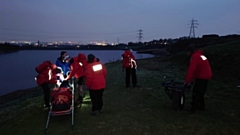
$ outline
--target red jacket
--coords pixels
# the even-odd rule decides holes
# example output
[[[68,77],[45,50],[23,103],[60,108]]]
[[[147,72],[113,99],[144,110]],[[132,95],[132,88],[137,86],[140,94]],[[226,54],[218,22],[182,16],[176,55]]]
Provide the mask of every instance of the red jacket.
[[[49,61],[44,61],[44,62],[35,68],[35,70],[39,73],[36,78],[37,84],[40,85],[46,82],[49,83],[55,83],[57,82],[56,77],[56,71],[52,69],[52,63]]]
[[[190,62],[187,73],[185,83],[189,83],[192,81],[190,80],[199,79],[211,79],[212,75],[212,73],[210,65],[208,59],[203,55],[203,51],[201,50],[197,50],[199,51],[196,51],[192,54]]]
[[[71,65],[71,69],[70,78],[74,76],[76,78],[78,78],[82,76],[85,76],[85,72],[87,63],[87,59],[85,55],[83,54],[79,54],[78,56],[73,58],[74,59],[72,64]]]
[[[123,57],[122,62],[122,67],[125,68],[136,68],[137,66],[135,58],[131,51],[127,50],[122,54],[122,59]]]
[[[86,75],[86,85],[89,89],[94,90],[98,90],[102,89],[106,87],[106,77],[107,71],[104,65],[100,62],[93,61],[95,62],[89,63],[87,64]]]

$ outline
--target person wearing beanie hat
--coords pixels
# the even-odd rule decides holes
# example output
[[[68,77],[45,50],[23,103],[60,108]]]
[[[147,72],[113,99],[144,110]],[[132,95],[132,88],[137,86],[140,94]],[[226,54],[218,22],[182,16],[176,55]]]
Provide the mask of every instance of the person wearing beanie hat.
[[[86,85],[89,89],[89,93],[92,103],[92,111],[91,115],[95,116],[99,115],[102,111],[103,103],[103,98],[102,100],[104,90],[106,86],[106,77],[107,71],[104,65],[100,62],[96,61],[95,57],[93,54],[89,54],[88,57],[88,62],[86,70]]]

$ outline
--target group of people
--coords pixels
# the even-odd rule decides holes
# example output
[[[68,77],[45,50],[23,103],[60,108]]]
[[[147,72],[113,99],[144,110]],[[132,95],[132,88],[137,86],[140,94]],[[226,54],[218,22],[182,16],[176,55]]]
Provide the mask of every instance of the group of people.
[[[194,46],[191,46],[187,47],[187,55],[191,57],[190,59],[189,66],[187,72],[185,81],[184,86],[187,87],[193,83],[192,96],[191,108],[188,110],[192,113],[195,113],[196,110],[205,110],[205,103],[204,96],[206,92],[208,84],[208,82],[212,77],[212,72],[211,67],[208,60],[206,56],[204,55],[203,50],[197,50]],[[129,87],[130,83],[130,78],[132,78],[132,81],[133,87],[139,87],[135,84],[137,84],[137,79],[136,74],[137,64],[134,55],[132,54],[132,50],[130,49],[131,50],[126,50],[123,55],[122,53],[123,61],[122,60],[123,67],[122,65],[124,71],[125,68],[126,73],[125,84],[126,82],[126,87]]]
[[[57,59],[55,64],[49,61],[45,61],[35,68],[38,73],[36,80],[38,85],[41,86],[44,92],[44,101],[45,107],[51,107],[50,101],[51,89],[49,86],[50,83],[56,84],[59,87],[69,87],[69,80],[74,79],[74,90],[78,91],[78,97],[76,101],[79,103],[83,101],[83,89],[85,84],[88,89],[90,97],[92,102],[92,115],[98,115],[102,111],[103,103],[102,97],[104,90],[106,86],[106,77],[107,71],[105,67],[93,54],[89,54],[87,57],[81,53],[74,57],[69,57],[66,51],[62,51]]]
[[[196,110],[205,110],[205,103],[204,96],[207,89],[208,83],[208,82],[212,77],[212,72],[211,67],[207,58],[204,54],[203,50],[198,50],[194,47],[193,46],[189,46],[188,48],[187,46],[187,55],[191,57],[190,60],[189,65],[186,76],[184,87],[188,87],[192,84],[193,84],[192,93],[192,97],[191,108],[188,110],[192,113],[195,113]],[[138,86],[137,85],[137,79],[136,74],[137,64],[134,56],[131,49],[125,51],[122,55],[123,61],[122,59],[122,64],[123,70],[127,71],[126,72],[125,81],[126,87],[130,87],[130,77],[132,80],[131,79],[133,86],[134,87],[140,87]]]
[[[48,83],[58,84],[59,79],[56,75],[59,71],[55,69],[60,68],[61,72],[63,76],[60,83],[62,85],[66,85],[63,80],[68,80],[74,77],[75,88],[78,92],[78,101],[82,101],[83,97],[83,89],[84,83],[88,89],[89,87],[89,93],[92,103],[92,112],[91,114],[95,116],[102,112],[103,102],[102,98],[104,90],[106,86],[106,77],[107,71],[104,65],[93,54],[89,54],[87,58],[84,54],[78,54],[78,56],[71,58],[66,54],[68,52],[62,51],[59,58],[57,60],[55,65],[49,61],[45,61],[37,67],[36,66],[36,71],[39,73],[37,77],[37,83],[41,86],[44,91],[44,98],[45,106],[48,107],[50,106],[50,95],[51,91]],[[212,78],[212,73],[208,58],[204,55],[202,50],[197,50],[192,47],[188,47],[188,55],[191,57],[185,81],[184,86],[187,87],[193,82],[194,85],[192,91],[192,99],[190,111],[193,112],[197,110],[205,110],[205,105],[204,96],[207,89],[208,81]],[[133,54],[131,49],[127,49],[122,55],[122,69],[126,72],[125,79],[125,84],[126,88],[130,87],[131,82],[133,87],[137,87],[137,78],[136,73],[137,65],[136,60]]]

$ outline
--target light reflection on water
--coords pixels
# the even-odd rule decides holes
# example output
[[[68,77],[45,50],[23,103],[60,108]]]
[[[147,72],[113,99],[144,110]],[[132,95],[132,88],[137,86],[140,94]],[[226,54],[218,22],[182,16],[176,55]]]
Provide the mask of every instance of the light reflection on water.
[[[0,95],[3,95],[14,91],[17,90],[35,87],[37,85],[34,79],[37,74],[35,70],[35,67],[42,62],[46,60],[50,60],[53,63],[55,63],[57,58],[61,55],[60,54],[61,50],[26,50],[17,52],[12,53],[2,54],[0,56],[0,82],[1,86]],[[112,61],[121,60],[121,56],[123,52],[122,50],[103,50],[99,51],[95,50],[67,50],[68,55],[72,57],[76,56],[80,53],[82,53],[86,55],[86,56],[91,53],[98,57],[102,63],[107,63]],[[148,54],[138,54],[134,52],[136,59],[138,59],[152,57],[152,55]]]

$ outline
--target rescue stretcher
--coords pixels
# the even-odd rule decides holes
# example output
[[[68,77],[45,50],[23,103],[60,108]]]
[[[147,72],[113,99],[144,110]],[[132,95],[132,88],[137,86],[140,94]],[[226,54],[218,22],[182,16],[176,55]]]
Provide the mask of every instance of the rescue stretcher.
[[[186,87],[185,87],[183,82],[179,82],[174,80],[173,78],[172,80],[168,81],[162,83],[162,86],[166,88],[164,89],[169,98],[172,100],[173,108],[176,110],[182,110],[184,108],[185,100],[185,91],[187,91],[191,89],[191,84]]]
[[[56,87],[54,87],[52,92],[51,95],[51,104],[50,109],[48,115],[47,121],[46,123],[45,132],[47,131],[50,119],[50,117],[54,116],[67,115],[72,114],[72,128],[74,125],[74,88],[73,77],[71,80],[62,81],[65,83],[67,82],[70,85],[63,87],[59,87],[59,85],[56,85]],[[63,101],[70,104],[68,105],[64,104],[60,105],[55,105],[64,102]]]

